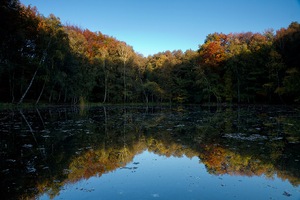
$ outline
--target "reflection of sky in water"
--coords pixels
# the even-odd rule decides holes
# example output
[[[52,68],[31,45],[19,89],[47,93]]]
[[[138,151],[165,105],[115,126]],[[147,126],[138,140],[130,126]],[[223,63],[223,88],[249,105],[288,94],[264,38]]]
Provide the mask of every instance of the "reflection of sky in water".
[[[199,158],[195,157],[191,159],[186,157],[177,158],[161,156],[146,151],[141,154],[135,156],[134,160],[125,167],[110,173],[104,174],[100,177],[93,177],[87,180],[81,181],[73,185],[67,185],[55,199],[144,199],[206,199],[241,199],[245,200],[250,199],[260,200],[271,199],[287,199],[289,200],[300,199],[300,187],[294,187],[287,181],[282,181],[278,178],[270,179],[263,177],[250,177],[225,175],[219,176],[211,175],[207,173],[204,165],[200,163]],[[45,194],[41,199],[46,199],[48,198]]]

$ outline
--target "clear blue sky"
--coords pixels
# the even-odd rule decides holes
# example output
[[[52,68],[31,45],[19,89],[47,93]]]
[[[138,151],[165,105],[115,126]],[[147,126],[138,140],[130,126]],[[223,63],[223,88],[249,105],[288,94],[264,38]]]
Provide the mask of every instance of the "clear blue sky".
[[[292,21],[296,21],[300,23],[300,0],[68,0],[19,0],[25,5],[29,5],[36,6],[39,12],[47,17],[51,13],[60,18],[63,24],[67,23],[94,31],[99,31],[107,35],[112,36],[119,40],[124,41],[129,45],[133,46],[134,50],[146,56],[152,54],[168,50],[176,50],[180,49],[184,51],[188,49],[197,50],[199,45],[203,43],[207,35],[214,32],[231,33],[252,31],[253,32],[262,32],[270,28],[277,30],[283,27],[287,27]]]

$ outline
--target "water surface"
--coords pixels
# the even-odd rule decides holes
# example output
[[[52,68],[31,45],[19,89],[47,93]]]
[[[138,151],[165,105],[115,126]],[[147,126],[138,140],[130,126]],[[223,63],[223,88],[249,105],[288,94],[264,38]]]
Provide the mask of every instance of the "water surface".
[[[6,199],[24,199],[28,198],[43,199],[300,199],[300,112],[298,107],[251,106],[243,107],[202,107],[198,106],[164,107],[111,107],[97,107],[81,109],[77,107],[58,107],[22,110],[2,110],[0,114],[1,147],[1,190]]]

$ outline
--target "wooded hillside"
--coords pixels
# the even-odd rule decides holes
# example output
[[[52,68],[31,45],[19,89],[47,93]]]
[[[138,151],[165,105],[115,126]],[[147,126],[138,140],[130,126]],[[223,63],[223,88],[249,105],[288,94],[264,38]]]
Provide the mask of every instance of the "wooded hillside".
[[[276,31],[269,29],[262,33],[254,33],[250,32],[225,34],[221,33],[213,33],[208,35],[198,51],[189,50],[185,52],[179,50],[162,52],[146,57],[134,51],[132,47],[123,42],[99,32],[95,32],[70,25],[63,25],[58,17],[51,15],[47,17],[40,15],[36,8],[22,6],[18,0],[1,0],[0,11],[0,102],[21,103],[25,102],[36,103],[77,103],[81,101],[112,103],[160,102],[189,103],[223,102],[236,103],[297,103],[300,99],[300,26],[299,22],[293,22],[287,27]]]

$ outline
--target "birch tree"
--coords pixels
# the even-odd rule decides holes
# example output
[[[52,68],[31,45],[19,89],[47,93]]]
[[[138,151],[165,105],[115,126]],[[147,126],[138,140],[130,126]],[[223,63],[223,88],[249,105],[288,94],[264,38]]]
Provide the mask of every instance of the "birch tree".
[[[124,100],[124,104],[126,101],[127,96],[126,83],[126,63],[130,57],[132,52],[132,49],[124,43],[120,43],[117,49],[117,50],[119,57],[123,63],[123,90]]]

